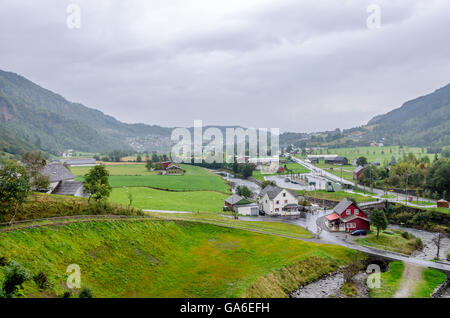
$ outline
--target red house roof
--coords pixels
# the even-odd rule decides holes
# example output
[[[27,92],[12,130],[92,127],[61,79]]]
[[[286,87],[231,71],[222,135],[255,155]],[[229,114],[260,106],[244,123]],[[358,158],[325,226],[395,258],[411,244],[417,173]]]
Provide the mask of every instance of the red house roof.
[[[335,213],[333,213],[326,216],[326,217],[329,221],[333,221],[339,219],[339,215]]]

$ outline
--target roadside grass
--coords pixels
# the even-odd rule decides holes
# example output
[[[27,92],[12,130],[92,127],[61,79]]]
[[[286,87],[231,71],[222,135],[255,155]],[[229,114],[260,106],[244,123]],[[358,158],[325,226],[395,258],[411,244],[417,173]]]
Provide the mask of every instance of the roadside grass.
[[[431,202],[423,201],[412,200],[414,201],[410,202],[417,205],[430,206],[435,206],[436,204]]]
[[[185,220],[201,222],[206,222],[212,224],[223,226],[231,226],[246,229],[266,232],[269,233],[299,238],[312,238],[315,236],[301,227],[296,225],[279,222],[253,221],[246,221],[220,215],[208,213],[177,214],[168,214],[144,211],[144,214],[153,217],[166,220]]]
[[[430,208],[426,210],[439,212],[443,213],[450,214],[450,208]]]
[[[440,285],[446,281],[447,277],[445,274],[440,271],[433,268],[428,268],[423,271],[422,275],[424,280],[418,284],[411,297],[414,298],[429,298],[435,289]]]
[[[404,270],[404,266],[403,262],[399,261],[394,261],[389,264],[389,270],[385,272],[380,274],[380,288],[375,288],[369,289],[369,294],[371,298],[392,298],[399,286]]]
[[[372,227],[370,232],[364,237],[358,238],[354,240],[354,243],[359,244],[357,245],[372,247],[385,250],[408,255],[419,248],[416,238],[410,235],[406,238],[402,235],[403,231],[390,230],[394,234],[387,234],[380,232],[379,237],[376,237],[376,229]]]
[[[128,191],[132,194],[133,198],[132,206],[137,208],[144,209],[179,211],[206,212],[217,213],[223,212],[224,200],[230,195],[213,191],[200,191],[178,192],[173,192],[141,187],[131,187],[127,189],[122,187],[123,188],[113,188],[108,201],[121,204],[127,206],[129,203],[127,192]]]
[[[327,200],[336,201],[338,202],[345,198],[352,198],[356,200],[358,202],[370,202],[378,200],[375,198],[365,196],[357,194],[345,192],[346,191],[332,192],[328,192],[325,190],[306,191],[304,190],[296,190],[299,195],[311,197],[318,199],[323,199]]]
[[[154,221],[130,222],[119,221],[72,224],[64,226],[22,230],[8,233],[0,233],[0,256],[19,262],[33,275],[43,272],[48,276],[49,286],[41,291],[33,280],[25,282],[22,294],[27,297],[61,297],[66,292],[67,268],[68,264],[78,264],[81,270],[83,286],[92,289],[94,297],[170,297],[208,297],[273,296],[284,297],[301,283],[307,283],[352,261],[356,252],[343,247],[303,242],[295,240],[193,222],[152,220]],[[5,268],[0,266],[0,281],[4,280]],[[282,277],[273,281],[269,277]],[[298,270],[291,272],[292,267]]]
[[[219,176],[203,168],[189,165],[179,165],[186,171],[185,175],[180,176],[176,175],[158,175],[154,172],[148,173],[142,164],[140,169],[138,165],[115,165],[117,166],[106,166],[112,175],[109,178],[110,185],[117,188],[125,186],[130,187],[147,187],[165,190],[180,191],[199,191],[203,190],[210,191],[216,191],[228,194],[230,193],[230,186]],[[79,176],[77,179],[82,181],[83,177]],[[78,173],[84,172],[82,169]]]

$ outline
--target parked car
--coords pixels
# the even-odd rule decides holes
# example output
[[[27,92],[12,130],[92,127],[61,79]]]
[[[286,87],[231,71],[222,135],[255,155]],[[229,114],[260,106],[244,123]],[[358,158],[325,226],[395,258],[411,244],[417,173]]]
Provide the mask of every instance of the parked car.
[[[352,231],[351,234],[352,236],[356,236],[367,235],[367,230],[361,229],[357,229],[359,230]]]
[[[265,212],[261,210],[259,211],[259,215],[264,216],[265,214]]]

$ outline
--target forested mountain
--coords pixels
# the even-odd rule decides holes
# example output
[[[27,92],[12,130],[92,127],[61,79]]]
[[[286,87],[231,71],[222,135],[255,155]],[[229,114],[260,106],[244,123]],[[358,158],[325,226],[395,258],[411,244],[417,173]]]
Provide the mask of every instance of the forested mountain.
[[[369,127],[374,126],[371,133],[375,138],[384,137],[389,144],[396,144],[420,146],[441,146],[450,145],[450,84],[430,94],[407,102],[400,107],[386,114],[374,117],[368,124]]]
[[[133,148],[132,143],[136,144],[136,138],[143,138],[147,140],[157,140],[163,138],[169,138],[171,129],[157,126],[152,126],[141,124],[125,124],[97,110],[89,108],[80,104],[69,102],[61,96],[39,86],[19,75],[8,72],[0,71],[0,122],[3,128],[7,130],[10,135],[25,140],[28,144],[45,151],[54,153],[69,149],[91,152],[100,152],[118,149],[127,150]],[[10,143],[2,139],[2,145],[4,149]]]

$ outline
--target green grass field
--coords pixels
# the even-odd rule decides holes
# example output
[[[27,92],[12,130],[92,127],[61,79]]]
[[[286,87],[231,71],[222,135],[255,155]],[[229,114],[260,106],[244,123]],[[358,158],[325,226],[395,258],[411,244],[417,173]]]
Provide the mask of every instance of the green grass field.
[[[380,288],[374,288],[369,290],[369,294],[371,298],[392,298],[398,288],[403,274],[404,268],[404,264],[400,261],[394,261],[389,264],[389,270],[385,272],[380,274],[381,276]]]
[[[363,156],[367,158],[369,162],[377,161],[382,164],[386,161],[390,161],[393,155],[397,160],[403,157],[403,154],[413,153],[417,157],[429,156],[430,160],[434,158],[434,154],[426,154],[426,149],[424,149],[416,147],[406,147],[400,148],[400,146],[385,146],[383,147],[365,147],[343,148],[331,148],[327,151],[316,151],[312,153],[316,155],[321,154],[335,154],[346,157],[350,161],[355,158]]]
[[[354,258],[354,251],[342,247],[312,243],[204,224],[178,221],[153,221],[131,221],[97,222],[24,230],[0,234],[0,256],[19,262],[33,275],[43,272],[47,275],[50,285],[41,291],[33,280],[26,282],[22,294],[28,297],[61,297],[66,290],[67,265],[78,264],[81,270],[81,287],[90,287],[95,297],[214,297],[284,297],[301,283],[307,283],[348,263]],[[5,268],[0,266],[0,281],[4,279]]]
[[[427,268],[422,272],[423,281],[417,284],[416,288],[411,297],[416,298],[429,298],[433,291],[447,279],[446,275],[442,272],[438,270],[431,268]]]
[[[133,201],[132,206],[142,209],[167,210],[179,211],[208,212],[218,213],[222,211],[224,204],[224,200],[230,195],[212,191],[200,191],[178,192],[173,192],[141,187],[131,187],[127,190],[133,195]],[[109,201],[128,206],[129,202],[126,188],[114,188],[110,196]]]
[[[311,197],[318,199],[322,199],[336,201],[340,201],[345,198],[349,198],[349,197],[354,199],[358,202],[370,202],[375,201],[378,199],[357,194],[345,192],[344,191],[334,192],[328,192],[325,190],[306,191],[302,190],[298,190],[297,192],[299,195]]]
[[[158,175],[154,172],[148,172],[144,165],[112,165],[106,167],[110,173],[109,181],[112,187],[147,187],[161,189],[166,189],[176,191],[199,191],[203,190],[210,191],[216,191],[228,194],[230,193],[230,186],[220,177],[203,168],[189,165],[180,165],[186,172],[184,176],[171,175]],[[81,176],[87,173],[90,167],[72,167],[71,172],[79,176],[77,180],[83,180]]]
[[[413,237],[405,238],[401,235],[402,231],[390,231],[395,234],[387,234],[380,232],[379,237],[376,237],[376,230],[373,226],[371,229],[372,231],[366,236],[361,238],[357,238],[354,242],[359,245],[372,247],[409,255],[419,247],[416,244],[416,238]]]

